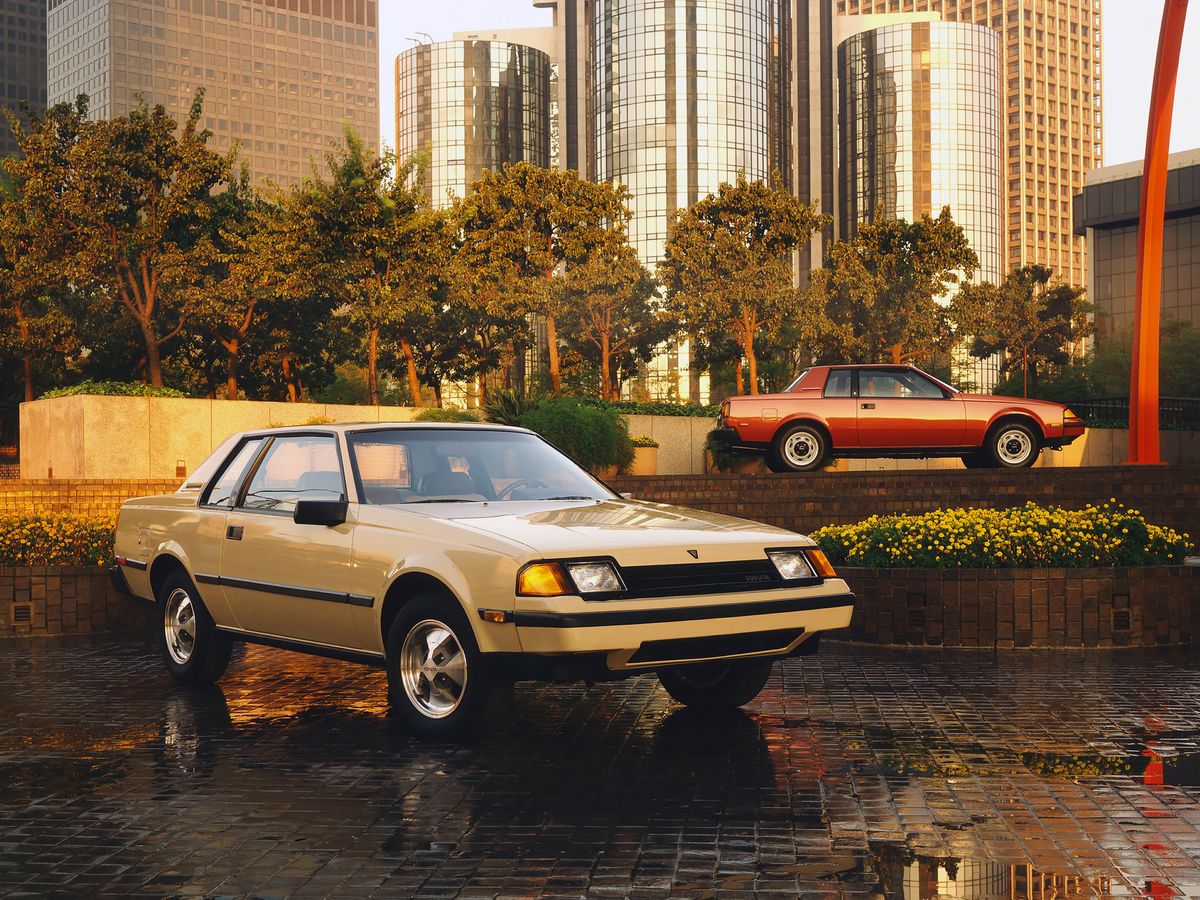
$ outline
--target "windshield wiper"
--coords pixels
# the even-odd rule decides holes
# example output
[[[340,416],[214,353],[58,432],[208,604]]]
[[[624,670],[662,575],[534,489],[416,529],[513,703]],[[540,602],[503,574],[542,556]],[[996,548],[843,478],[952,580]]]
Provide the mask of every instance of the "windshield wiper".
[[[589,500],[598,499],[591,496],[583,495],[563,495],[561,496],[555,496],[544,498],[540,498],[538,499],[551,501],[560,500]]]
[[[459,498],[427,498],[425,499],[405,501],[404,505],[439,503],[464,503],[487,502],[483,500],[475,500]]]

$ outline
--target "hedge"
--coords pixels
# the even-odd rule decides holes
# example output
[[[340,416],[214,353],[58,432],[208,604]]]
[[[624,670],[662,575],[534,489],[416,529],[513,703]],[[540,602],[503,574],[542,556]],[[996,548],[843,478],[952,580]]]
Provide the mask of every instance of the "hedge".
[[[0,520],[0,567],[106,565],[112,563],[114,540],[114,522],[113,518],[70,514],[41,513],[3,516]]]
[[[180,391],[172,388],[153,386],[138,382],[131,383],[108,381],[97,382],[93,381],[86,381],[76,385],[51,390],[42,394],[40,399],[81,395],[149,397],[162,398],[182,398],[187,396]]]

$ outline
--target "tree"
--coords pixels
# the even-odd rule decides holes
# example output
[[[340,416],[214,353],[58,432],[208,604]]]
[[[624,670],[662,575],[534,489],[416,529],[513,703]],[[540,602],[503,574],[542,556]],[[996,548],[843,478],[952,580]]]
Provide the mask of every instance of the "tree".
[[[626,369],[634,359],[649,361],[654,348],[670,337],[675,327],[658,302],[656,281],[638,259],[635,251],[625,243],[608,253],[597,252],[557,280],[558,304],[564,311],[563,321],[567,342],[586,360],[600,369],[600,396],[609,401],[619,392],[618,375],[624,361]]]
[[[979,263],[961,227],[956,225],[947,206],[936,219],[927,214],[910,223],[902,219],[885,219],[879,211],[872,220],[860,223],[853,239],[831,244],[822,268],[815,271],[801,302],[801,316],[813,323],[820,346],[819,355],[856,362],[886,362],[897,364],[947,350],[955,338],[945,306],[938,301],[971,276]]]
[[[198,283],[207,223],[213,211],[213,194],[228,178],[233,155],[222,157],[206,147],[210,132],[200,129],[203,91],[197,92],[181,132],[163,107],[141,105],[125,116],[110,120],[82,121],[87,105],[81,101],[74,112],[80,120],[68,144],[58,142],[59,124],[72,108],[58,108],[20,137],[23,157],[9,164],[13,178],[22,184],[28,221],[38,237],[57,247],[62,241],[62,276],[76,283],[98,281],[112,303],[136,323],[145,346],[148,378],[152,385],[162,386],[162,346],[182,332],[190,311],[182,297]]]
[[[688,331],[711,345],[719,345],[722,334],[730,335],[747,360],[751,394],[758,393],[756,339],[777,331],[793,293],[792,251],[808,240],[826,221],[809,206],[796,199],[778,181],[770,187],[761,181],[750,182],[740,172],[734,185],[721,184],[716,195],[711,194],[688,209],[679,211],[670,225],[663,258],[659,264],[659,278],[666,290],[668,307]]]
[[[1066,363],[1069,359],[1068,347],[1092,333],[1093,328],[1089,320],[1090,305],[1083,300],[1083,290],[1063,283],[1053,283],[1053,271],[1046,266],[1030,265],[1014,269],[999,286],[988,283],[964,286],[953,301],[950,312],[959,329],[973,337],[969,350],[973,356],[984,358],[999,352],[1005,353],[1001,371],[1021,370],[1023,396],[1028,397],[1031,377],[1036,394],[1038,371],[1050,365]]]
[[[558,324],[562,311],[562,293],[553,289],[552,279],[587,260],[591,254],[625,243],[624,228],[630,216],[627,189],[613,182],[592,183],[573,171],[542,168],[524,162],[505,166],[498,172],[486,171],[457,208],[464,241],[472,245],[472,253],[482,264],[498,271],[501,275],[480,274],[498,285],[501,276],[519,278],[524,283],[516,295],[525,303],[527,312],[542,316],[546,326],[551,389],[557,393],[561,387]]]

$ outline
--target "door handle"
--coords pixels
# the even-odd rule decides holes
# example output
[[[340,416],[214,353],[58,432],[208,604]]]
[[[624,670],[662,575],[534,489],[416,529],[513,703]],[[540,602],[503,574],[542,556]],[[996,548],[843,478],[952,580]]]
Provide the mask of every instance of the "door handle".
[[[874,403],[862,403],[861,406],[862,409],[874,409],[876,408]]]
[[[226,535],[227,539],[232,540],[242,540],[243,536],[243,526],[239,525],[232,525],[227,526]]]

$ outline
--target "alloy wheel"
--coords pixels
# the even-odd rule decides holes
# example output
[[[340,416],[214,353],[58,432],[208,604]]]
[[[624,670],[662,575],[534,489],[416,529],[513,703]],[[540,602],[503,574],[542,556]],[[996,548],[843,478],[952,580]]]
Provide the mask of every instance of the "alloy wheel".
[[[400,656],[399,665],[401,680],[408,699],[417,710],[428,718],[439,719],[448,716],[458,708],[463,698],[468,676],[466,654],[452,629],[443,622],[433,619],[426,619],[415,624],[405,637]]]

